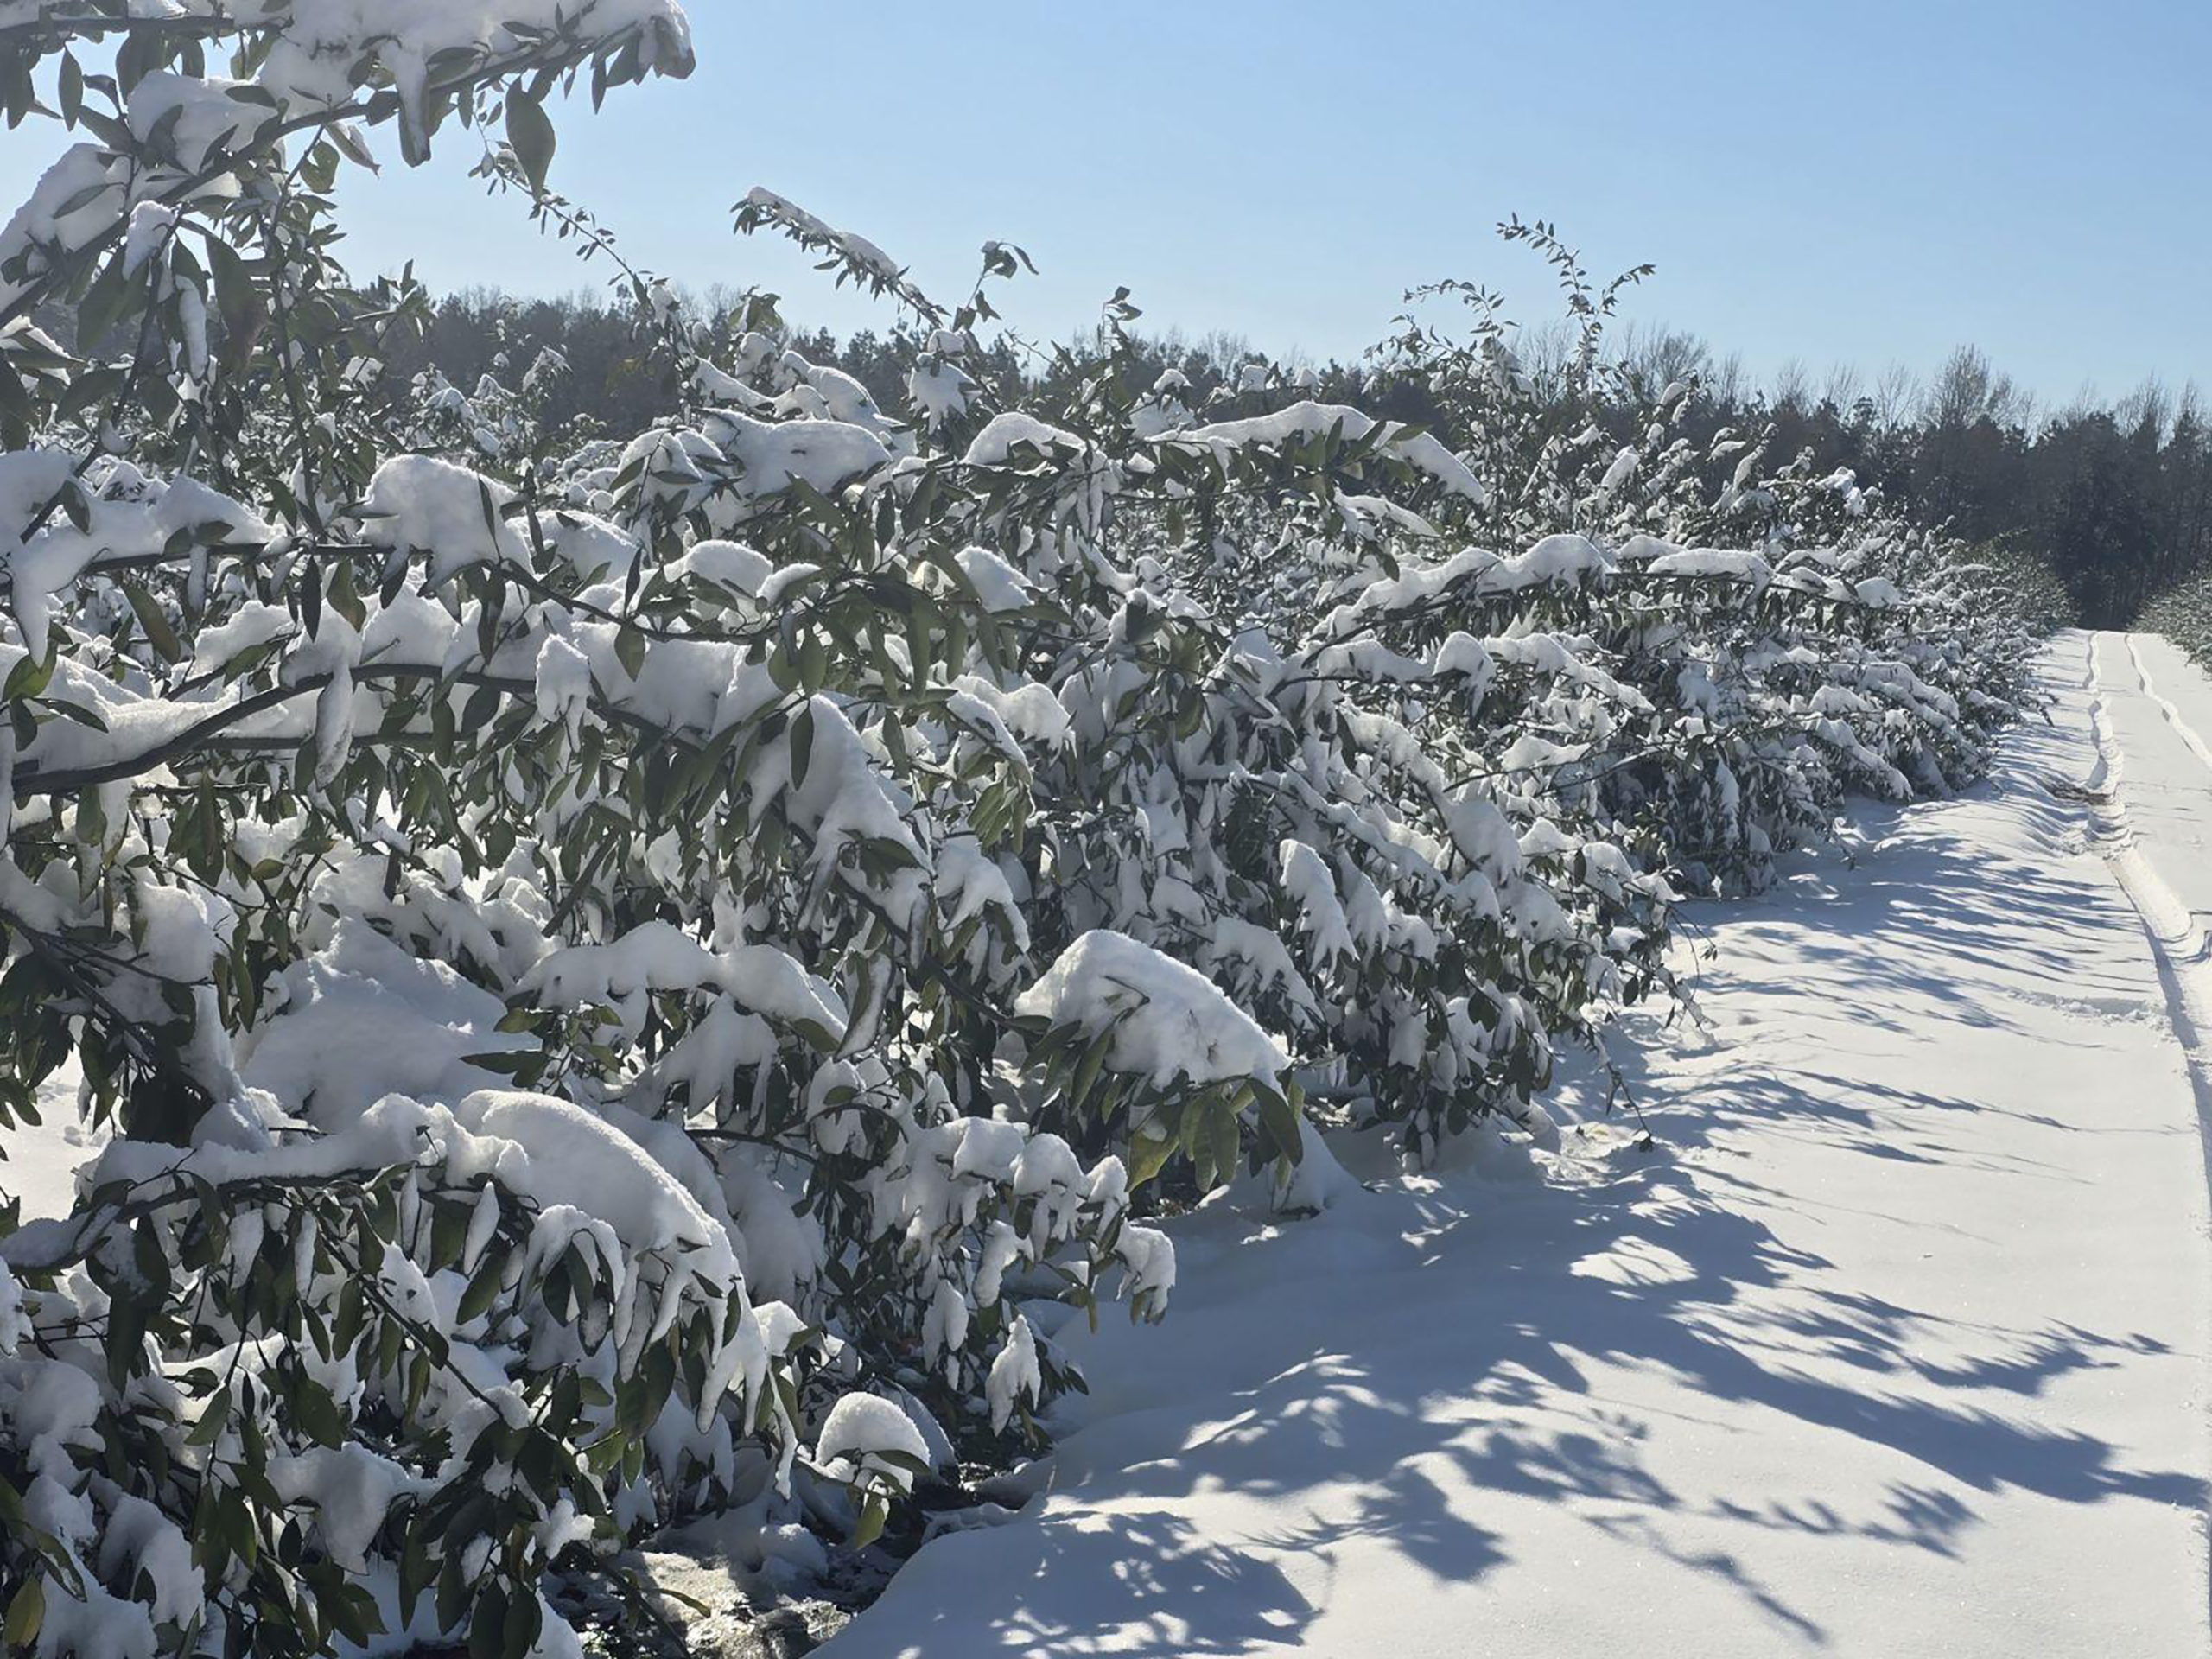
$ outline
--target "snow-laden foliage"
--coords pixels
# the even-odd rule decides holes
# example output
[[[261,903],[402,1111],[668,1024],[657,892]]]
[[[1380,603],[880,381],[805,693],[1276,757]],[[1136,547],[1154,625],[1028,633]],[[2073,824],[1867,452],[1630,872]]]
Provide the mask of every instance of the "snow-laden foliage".
[[[2143,608],[2133,624],[2134,631],[2161,633],[2185,650],[2199,664],[2212,666],[2212,578],[2196,578],[2177,584],[2154,597]]]
[[[1334,1190],[1312,1122],[1383,1123],[1413,1160],[1488,1113],[1539,1135],[1553,1047],[1657,984],[1678,894],[1758,881],[1856,790],[1901,797],[1971,777],[2018,694],[2024,641],[1999,584],[1852,484],[1668,440],[1688,387],[1657,395],[1643,441],[1608,455],[1548,429],[1572,403],[1517,383],[1501,335],[1397,341],[1374,384],[1418,376],[1451,418],[1428,431],[1332,403],[1262,365],[1210,409],[1173,378],[1140,385],[1114,335],[1046,409],[981,372],[975,333],[1023,257],[994,243],[967,302],[941,308],[880,248],[765,190],[736,205],[739,228],[791,235],[908,316],[906,409],[748,329],[712,348],[664,287],[626,276],[671,413],[642,434],[549,432],[538,417],[557,360],[474,387],[393,383],[383,353],[427,307],[410,282],[355,285],[332,257],[331,188],[387,122],[409,160],[474,134],[482,175],[560,237],[617,257],[590,216],[549,190],[550,91],[690,69],[684,20],[667,0],[370,5],[349,0],[162,7],[0,3],[0,89],[12,119],[54,114],[77,139],[0,236],[1,784],[0,1123],[73,1065],[82,1113],[109,1136],[67,1214],[0,1236],[0,1588],[9,1636],[44,1655],[320,1651],[402,1630],[504,1653],[575,1651],[574,1618],[622,1605],[613,1556],[648,1527],[709,1509],[751,1516],[766,1561],[819,1559],[802,1521],[867,1545],[920,1489],[1036,1440],[1038,1412],[1078,1382],[1039,1305],[1166,1310],[1173,1253],[1139,1217],[1249,1173],[1298,1211]]]

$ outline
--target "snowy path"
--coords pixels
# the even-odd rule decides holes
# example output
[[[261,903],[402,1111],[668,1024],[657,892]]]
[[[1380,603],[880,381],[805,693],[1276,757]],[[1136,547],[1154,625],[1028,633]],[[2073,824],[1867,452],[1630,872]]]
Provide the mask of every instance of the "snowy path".
[[[1509,1158],[1429,1181],[1382,1180],[1321,1220],[1275,1229],[1220,1208],[1180,1229],[1185,1280],[1166,1325],[1087,1340],[1096,1393],[1039,1499],[1008,1524],[939,1539],[826,1652],[836,1659],[1081,1654],[1547,1655],[2201,1656],[2208,1652],[2205,1478],[2212,1465],[2204,1164],[2190,1068],[2212,894],[2212,684],[2160,641],[2071,635],[2054,652],[2055,720],[2017,733],[1999,778],[1971,798],[1872,818],[1858,868],[1829,859],[1759,903],[1707,911],[1719,953],[1703,982],[1710,1030],[1643,1028],[1637,1079],[1662,1147],[1646,1155],[1611,1124],[1570,1133],[1546,1181],[1514,1178]]]

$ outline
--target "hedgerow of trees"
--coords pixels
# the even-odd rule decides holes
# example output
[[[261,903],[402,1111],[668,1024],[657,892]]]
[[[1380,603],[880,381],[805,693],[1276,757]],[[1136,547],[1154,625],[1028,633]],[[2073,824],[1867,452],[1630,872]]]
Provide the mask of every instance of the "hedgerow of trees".
[[[2151,598],[2212,564],[2212,420],[2195,389],[2147,384],[2107,404],[2086,397],[2044,409],[1971,346],[1957,351],[1924,383],[1897,367],[1871,381],[1847,366],[1818,381],[1795,365],[1760,385],[1734,359],[1680,332],[1628,327],[1609,343],[1632,384],[1649,391],[1694,376],[1700,389],[1685,429],[1703,442],[1724,427],[1760,433],[1771,455],[1806,454],[1821,469],[1846,468],[1924,522],[1941,524],[2042,588],[2051,622],[2125,626]],[[655,417],[664,404],[642,360],[623,305],[585,287],[558,299],[523,299],[481,289],[439,297],[426,330],[397,359],[413,370],[435,369],[462,388],[550,348],[569,365],[570,378],[546,408],[556,422],[592,413],[619,429]],[[895,407],[906,364],[891,334],[865,328],[845,339],[795,327],[778,337],[812,361],[853,375],[886,407]],[[1258,354],[1243,337],[1219,334],[1192,343],[1172,333],[1132,339],[1148,369],[1182,373],[1202,402],[1236,382]],[[1317,394],[1410,422],[1440,417],[1417,383],[1378,381],[1373,359],[1313,367]],[[1049,356],[1025,356],[1000,334],[979,347],[1001,380],[1030,376],[1045,407],[1068,388]],[[1556,392],[1566,331],[1537,327],[1517,334],[1519,351],[1539,389]],[[1617,441],[1631,435],[1638,405],[1634,397],[1585,412]],[[752,297],[711,287],[691,302],[706,319],[741,317]]]
[[[0,7],[0,101],[65,148],[0,238],[0,1125],[54,1106],[57,1080],[105,1141],[61,1217],[0,1222],[0,1639],[39,1655],[310,1654],[406,1636],[491,1655],[577,1653],[579,1628],[649,1621],[621,1554],[655,1526],[717,1511],[785,1572],[916,1536],[923,1513],[1042,1440],[1041,1414],[1080,1382],[1042,1310],[1167,1312],[1175,1258],[1156,1218],[1234,1180],[1288,1212],[1325,1207],[1342,1179],[1316,1129],[1366,1128],[1418,1164],[1458,1133],[1550,1134],[1539,1099],[1558,1048],[1665,982],[1679,896],[1757,886],[1858,792],[1903,798],[1973,778],[2021,698],[2036,626],[2016,578],[1897,511],[1878,486],[1706,416],[1695,373],[1653,386],[1603,347],[1620,285],[1593,283],[1546,226],[1510,226],[1556,270],[1572,334],[1550,381],[1519,359],[1491,296],[1458,285],[1425,296],[1365,383],[1381,413],[1262,363],[1213,388],[1158,364],[1117,296],[1097,340],[1023,372],[981,342],[1024,257],[989,243],[966,297],[941,304],[875,245],[763,190],[735,204],[740,231],[791,237],[884,301],[895,381],[878,390],[792,346],[757,298],[702,319],[553,188],[554,100],[691,70],[689,31],[672,0],[454,0],[395,38],[356,0],[224,8],[22,0]],[[438,308],[407,279],[356,280],[339,263],[333,188],[383,131],[410,164],[459,149],[517,209],[618,271],[641,410],[575,393],[576,357],[525,348],[464,385],[421,357]]]

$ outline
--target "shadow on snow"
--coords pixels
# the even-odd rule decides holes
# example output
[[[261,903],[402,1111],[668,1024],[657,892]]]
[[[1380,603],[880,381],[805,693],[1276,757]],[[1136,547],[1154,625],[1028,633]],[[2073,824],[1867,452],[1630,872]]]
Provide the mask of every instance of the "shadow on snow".
[[[1664,1144],[1589,1160],[1582,1185],[1449,1179],[1366,1195],[1320,1221],[1272,1226],[1223,1211],[1193,1217],[1179,1233],[1188,1298],[1160,1331],[1104,1332],[1100,1391],[1056,1455],[1052,1486],[1074,1500],[1016,1525],[945,1537],[930,1546],[926,1587],[900,1580],[835,1650],[957,1653],[1230,1655],[1296,1643],[1332,1593],[1335,1552],[1357,1539],[1399,1553],[1441,1581],[1476,1582],[1510,1559],[1506,1536],[1483,1522],[1506,1494],[1563,1505],[1589,1527],[1726,1585],[1801,1643],[1821,1644],[1821,1626],[1711,1541],[1714,1522],[1955,1555],[1981,1495],[2019,1488],[2070,1503],[2202,1504],[2195,1473],[2126,1466],[2107,1442],[2038,1420],[2032,1403],[2055,1378],[2164,1349],[2141,1334],[1967,1325],[1844,1286],[1827,1263],[1749,1213],[1786,1201],[1758,1185],[1756,1162],[1717,1147],[1717,1135],[1809,1136],[1870,1158],[1936,1165],[1985,1156],[1947,1139],[1946,1123],[2005,1108],[1931,1089],[1870,1088],[1834,1061],[1904,1029],[1887,1010],[1933,1003],[1962,1023],[2028,1029],[2038,984],[2078,986],[2082,972],[2058,942],[2078,918],[2083,892],[2020,861],[1992,880],[1986,849],[1929,823],[1824,898],[1789,893],[1729,912],[1733,956],[1708,975],[1707,991],[1761,980],[1761,956],[1821,965],[1825,1006],[1790,1008],[1791,1029],[1816,1028],[1817,1052],[1744,1039],[1758,1067],[1658,1084],[1624,1056]],[[1705,1406],[1719,1431],[1754,1434],[1768,1413],[1892,1450],[1915,1468],[1859,1514],[1813,1497],[1683,1496],[1641,1459],[1652,1409],[1593,1393],[1592,1368],[1659,1375]],[[1185,1516],[1221,1492],[1266,1505],[1266,1522],[1208,1538]],[[1983,1166],[2061,1185],[2080,1179],[2064,1166],[1984,1159]],[[1892,1218],[1940,1236],[1951,1223],[1918,1215]],[[1699,1547],[1677,1542],[1681,1518],[1698,1520]],[[2072,820],[2049,806],[2053,837]],[[2032,1117],[2044,1128],[2101,1133]],[[1942,948],[1943,976],[1923,965]]]

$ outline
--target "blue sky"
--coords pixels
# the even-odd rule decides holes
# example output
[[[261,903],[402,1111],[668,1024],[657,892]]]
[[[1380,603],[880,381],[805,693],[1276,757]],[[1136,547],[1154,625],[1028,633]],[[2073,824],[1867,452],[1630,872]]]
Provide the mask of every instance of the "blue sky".
[[[1660,272],[1630,303],[1635,317],[1694,329],[1765,372],[1788,359],[1929,367],[1967,340],[2047,399],[2125,388],[2148,374],[2212,386],[2212,4],[1677,2],[1482,4],[1462,0],[693,0],[701,66],[692,80],[626,89],[565,119],[555,183],[593,205],[640,262],[683,281],[775,288],[794,319],[846,329],[882,315],[767,242],[732,238],[727,208],[757,182],[880,243],[935,292],[957,293],[987,236],[1022,243],[1043,270],[1006,296],[1027,332],[1064,336],[1123,283],[1155,325],[1239,332],[1267,349],[1350,356],[1383,331],[1409,283],[1460,275],[1505,288],[1525,319],[1549,314],[1545,276],[1529,253],[1497,245],[1490,227],[1510,212],[1554,219],[1600,271],[1650,260]],[[430,281],[556,292],[596,278],[466,180],[467,134],[426,168],[352,193],[356,266],[414,258]]]

